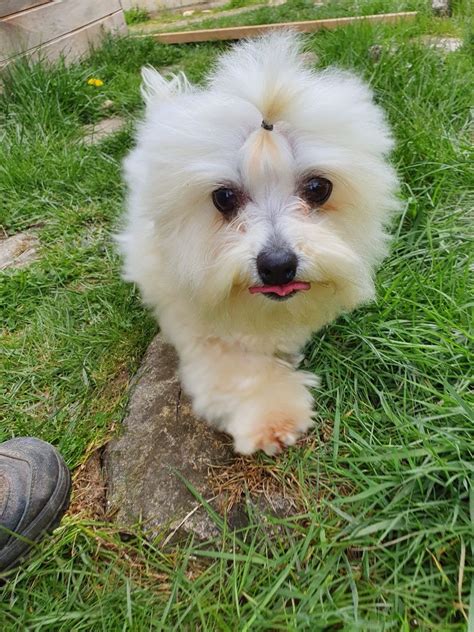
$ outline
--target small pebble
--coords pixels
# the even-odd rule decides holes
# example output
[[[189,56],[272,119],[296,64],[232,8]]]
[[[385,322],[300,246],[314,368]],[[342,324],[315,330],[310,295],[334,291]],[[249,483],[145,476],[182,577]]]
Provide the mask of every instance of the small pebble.
[[[375,62],[379,61],[383,51],[383,46],[378,44],[376,44],[371,46],[368,50],[368,54],[370,59]]]
[[[111,99],[107,99],[100,105],[101,109],[106,110],[112,109],[114,107],[114,103]]]

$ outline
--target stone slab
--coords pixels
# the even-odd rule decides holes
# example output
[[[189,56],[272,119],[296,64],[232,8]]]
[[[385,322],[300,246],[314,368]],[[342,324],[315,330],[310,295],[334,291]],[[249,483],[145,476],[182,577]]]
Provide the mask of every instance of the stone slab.
[[[420,37],[419,40],[422,44],[446,53],[455,52],[460,49],[463,45],[463,40],[457,37],[429,35]]]
[[[122,118],[118,116],[103,119],[92,125],[86,125],[84,128],[83,142],[88,145],[96,144],[100,142],[105,138],[121,130],[125,125],[126,121]]]
[[[123,424],[123,435],[107,446],[105,453],[105,464],[108,482],[107,509],[120,524],[131,525],[140,521],[145,529],[154,535],[164,528],[196,532],[202,539],[216,535],[216,528],[203,509],[196,515],[200,505],[179,476],[189,481],[206,500],[211,500],[213,495],[207,484],[208,469],[211,465],[224,464],[233,459],[231,442],[229,438],[216,432],[192,414],[189,401],[182,393],[177,373],[178,360],[174,349],[157,336],[148,349],[131,394],[128,414]]]
[[[0,59],[7,59],[15,55],[20,54],[44,45],[65,36],[114,14],[120,14],[123,22],[123,12],[119,0],[103,0],[99,2],[95,0],[63,0],[59,2],[52,2],[24,11],[10,15],[0,19]]]
[[[450,0],[432,0],[431,4],[433,13],[438,16],[445,17],[451,15],[451,4]]]
[[[17,269],[26,267],[35,261],[39,258],[38,252],[40,243],[38,238],[33,232],[23,232],[12,236],[4,238],[0,238],[0,270],[8,269]]]
[[[437,50],[443,53],[450,53],[455,52],[463,46],[463,40],[457,37],[434,35],[425,35],[412,38],[411,42]],[[396,45],[387,45],[375,44],[369,47],[368,52],[369,58],[374,62],[379,62],[385,50],[390,56],[397,53],[400,48]]]
[[[233,453],[231,437],[214,430],[193,414],[189,400],[182,392],[178,375],[178,361],[175,350],[157,334],[146,353],[142,365],[132,385],[128,409],[121,434],[106,446],[103,457],[107,489],[106,508],[108,516],[124,528],[139,524],[152,537],[162,534],[166,542],[191,534],[203,540],[218,536],[219,530],[198,498],[190,491],[188,484],[219,513],[225,505],[225,495],[213,486],[209,474],[211,469],[232,468],[240,458]],[[260,495],[251,500],[253,512],[283,516],[292,512],[292,507],[277,489],[271,494]],[[245,503],[239,503],[227,514],[229,527],[238,528],[248,523]]]

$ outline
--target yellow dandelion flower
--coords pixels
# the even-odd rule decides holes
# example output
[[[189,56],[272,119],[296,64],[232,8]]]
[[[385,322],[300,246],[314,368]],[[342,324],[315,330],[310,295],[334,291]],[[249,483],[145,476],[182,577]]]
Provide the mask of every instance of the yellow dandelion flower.
[[[91,78],[87,80],[88,85],[90,85],[96,87],[100,87],[102,86],[104,82],[100,79],[96,78]]]

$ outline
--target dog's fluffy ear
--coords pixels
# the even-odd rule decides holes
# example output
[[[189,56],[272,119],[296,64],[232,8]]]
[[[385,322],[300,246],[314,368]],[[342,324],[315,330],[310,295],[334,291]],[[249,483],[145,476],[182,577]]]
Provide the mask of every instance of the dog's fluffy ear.
[[[169,99],[174,95],[183,93],[188,91],[192,88],[183,72],[171,75],[170,79],[165,79],[159,72],[150,66],[146,66],[142,68],[141,74],[142,78],[141,93],[144,100],[147,105]]]

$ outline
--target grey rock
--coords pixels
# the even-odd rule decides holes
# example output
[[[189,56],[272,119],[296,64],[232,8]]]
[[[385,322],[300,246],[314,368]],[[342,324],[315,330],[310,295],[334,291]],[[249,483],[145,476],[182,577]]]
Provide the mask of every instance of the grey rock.
[[[106,111],[108,110],[112,110],[115,106],[115,105],[114,101],[110,99],[107,99],[103,101],[100,106],[101,109]]]
[[[104,457],[107,491],[106,506],[107,514],[121,526],[129,527],[139,523],[150,537],[162,534],[166,543],[192,533],[202,540],[218,536],[219,530],[201,502],[189,489],[183,478],[218,512],[225,504],[225,498],[213,491],[208,474],[211,467],[231,466],[236,460],[230,437],[214,430],[193,414],[188,398],[182,393],[177,372],[178,362],[175,350],[158,334],[150,345],[132,387],[128,410],[121,435],[106,446]],[[260,497],[233,507],[226,518],[231,529],[247,525],[248,502],[252,504],[251,510],[260,514],[288,515],[293,510],[278,493],[271,498]]]
[[[417,44],[438,50],[442,53],[449,53],[457,51],[462,47],[463,43],[462,39],[454,37],[431,35],[424,35],[410,39],[412,43]],[[368,56],[374,63],[378,63],[381,59],[384,53],[391,55],[396,54],[399,48],[397,45],[384,46],[379,44],[374,44],[368,48]]]
[[[382,55],[384,49],[382,45],[378,44],[374,44],[368,49],[368,53],[369,57],[372,61],[377,62],[379,61]]]
[[[118,116],[103,119],[94,124],[84,126],[83,133],[83,142],[88,145],[96,144],[100,142],[105,138],[121,130],[125,125],[126,121],[122,118]]]
[[[440,16],[449,16],[451,13],[450,0],[432,0],[431,3],[432,9],[435,15]]]
[[[22,232],[12,236],[4,238],[0,238],[0,271],[8,268],[15,269],[23,268],[31,264],[39,258],[38,252],[40,243],[38,238],[33,232]]]
[[[185,479],[207,500],[212,502],[213,494],[208,483],[208,470],[211,465],[221,465],[234,459],[230,438],[215,431],[192,414],[190,402],[182,393],[177,373],[178,360],[174,349],[158,335],[150,345],[133,387],[127,416],[123,424],[123,434],[107,446],[105,453],[105,464],[108,482],[107,509],[117,522],[129,526],[141,521],[144,529],[154,536],[165,528],[171,533],[192,532],[204,539],[216,535],[217,530],[213,522],[179,476]]]
[[[463,40],[459,38],[454,37],[450,37],[429,35],[430,36],[423,36],[419,38],[420,43],[426,46],[430,47],[445,53],[455,52],[461,48],[463,44]]]

